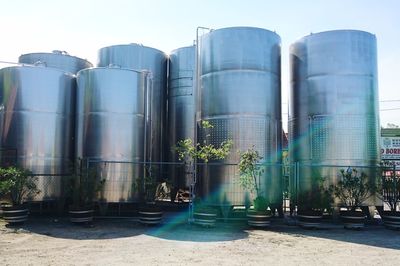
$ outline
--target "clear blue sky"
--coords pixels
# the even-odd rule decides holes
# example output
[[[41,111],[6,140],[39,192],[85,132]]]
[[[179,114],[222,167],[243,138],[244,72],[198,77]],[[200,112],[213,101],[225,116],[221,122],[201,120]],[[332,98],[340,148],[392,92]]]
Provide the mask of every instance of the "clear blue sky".
[[[284,117],[286,116],[289,76],[288,48],[290,44],[309,33],[337,29],[355,29],[364,30],[376,34],[378,41],[378,63],[380,100],[400,100],[400,0],[277,0],[273,1],[265,0],[198,0],[145,0],[141,1],[131,0],[69,0],[65,1],[49,0],[3,0],[1,4],[0,27],[1,36],[0,49],[0,61],[17,61],[18,56],[23,53],[58,50],[64,50],[73,55],[85,58],[95,64],[97,59],[97,49],[109,45],[136,42],[162,50],[167,53],[176,48],[192,44],[195,37],[196,26],[207,26],[215,29],[232,26],[254,26],[276,31],[282,37],[282,96]],[[381,111],[381,124],[385,125],[390,122],[400,125],[400,110]],[[380,102],[380,109],[400,108],[400,101],[396,102]]]

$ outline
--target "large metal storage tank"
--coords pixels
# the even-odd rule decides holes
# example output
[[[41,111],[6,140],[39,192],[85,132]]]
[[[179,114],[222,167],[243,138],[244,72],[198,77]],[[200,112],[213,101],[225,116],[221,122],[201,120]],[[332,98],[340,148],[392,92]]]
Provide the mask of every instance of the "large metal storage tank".
[[[222,162],[236,164],[239,160],[238,150],[244,151],[254,146],[263,158],[265,163],[270,164],[261,178],[260,183],[261,190],[273,205],[282,205],[281,165],[277,166],[281,161],[281,111],[280,72],[280,37],[275,33],[264,29],[247,27],[234,27],[215,30],[201,37],[200,45],[200,97],[199,101],[201,115],[200,119],[211,123],[215,127],[205,131],[199,130],[198,136],[201,142],[209,135],[209,142],[218,145],[223,141],[229,139],[233,140],[233,147],[230,156]],[[239,173],[237,166],[208,166],[200,176],[201,188],[201,193],[211,204],[224,205],[238,205],[249,204],[251,200],[249,193],[241,188],[238,181]]]
[[[44,67],[26,66],[17,66],[0,69],[0,105],[1,158],[3,164],[17,164],[30,170],[37,175],[47,175],[38,177],[38,187],[41,192],[33,200],[39,201],[57,199],[62,195],[62,175],[68,174],[73,160],[73,129],[75,98],[75,79],[73,75],[57,69]]]
[[[116,65],[123,68],[127,68],[137,70],[146,70],[151,72],[153,79],[153,83],[150,95],[150,99],[148,99],[150,106],[150,135],[147,147],[148,151],[146,161],[150,160],[154,162],[160,162],[166,159],[163,154],[166,143],[166,131],[165,127],[167,98],[167,55],[156,49],[137,44],[129,44],[125,45],[116,45],[103,48],[99,50],[98,57],[98,67],[106,67],[110,65]]]
[[[195,46],[184,47],[171,51],[169,65],[168,101],[168,124],[169,154],[169,161],[179,163],[178,155],[176,153],[173,148],[179,140],[190,139],[195,143],[195,92],[194,88],[195,84],[195,56],[196,50]],[[178,188],[184,188],[190,185],[191,180],[186,177],[185,170],[182,166],[172,165],[170,167],[169,176],[172,178],[174,186]]]
[[[64,51],[55,50],[51,53],[32,53],[24,54],[19,57],[19,63],[28,64],[36,64],[40,63],[48,67],[57,68],[73,74],[76,74],[80,69],[88,68],[93,66],[91,63],[84,59],[69,55],[68,53]]]
[[[290,159],[291,163],[299,163],[297,180],[293,175],[291,181],[292,194],[295,196],[296,189],[298,193],[306,193],[316,186],[320,177],[327,178],[330,184],[336,183],[339,177],[339,170],[349,166],[358,167],[359,171],[367,172],[373,182],[376,173],[371,169],[362,167],[376,167],[380,162],[379,137],[380,133],[377,76],[377,61],[376,40],[375,36],[367,32],[352,30],[335,30],[308,35],[293,44],[290,49],[291,67],[291,82],[289,115]],[[339,167],[318,167],[318,165],[330,165]]]
[[[109,202],[133,202],[139,199],[139,189],[142,176],[143,165],[139,163],[144,161],[145,123],[145,97],[147,82],[147,74],[127,69],[113,68],[93,68],[80,71],[77,76],[78,87],[77,94],[76,157],[84,160],[89,159],[93,162],[88,165],[100,171],[100,178],[106,180],[102,193],[102,200]],[[115,160],[120,163],[108,163]]]

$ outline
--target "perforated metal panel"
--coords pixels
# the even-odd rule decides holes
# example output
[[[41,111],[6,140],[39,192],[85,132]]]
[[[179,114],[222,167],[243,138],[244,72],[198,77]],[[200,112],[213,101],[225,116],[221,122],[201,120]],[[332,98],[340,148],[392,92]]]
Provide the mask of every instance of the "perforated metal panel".
[[[280,168],[270,164],[279,161],[279,145],[276,136],[278,121],[272,121],[268,118],[259,118],[237,117],[235,118],[224,118],[208,119],[213,128],[209,129],[199,128],[199,137],[200,143],[212,144],[217,146],[228,139],[233,141],[232,152],[224,162],[235,164],[239,161],[239,155],[236,151],[244,151],[250,148],[254,145],[259,154],[263,156],[263,161],[269,164],[264,168],[264,173],[259,181],[264,195],[274,198],[279,198],[281,192],[275,188],[280,186],[280,177]],[[213,203],[219,203],[231,205],[238,205],[251,203],[251,196],[248,191],[244,191],[239,182],[239,171],[236,165],[223,165],[219,166],[208,166],[207,175],[201,177],[206,179],[207,188],[205,190],[209,196],[208,200]]]
[[[376,138],[374,121],[374,117],[356,116],[346,115],[348,116],[316,116],[310,119],[310,139],[312,160],[316,161],[327,160],[362,160],[367,157],[373,160],[377,160],[376,149]]]
[[[330,134],[330,129],[332,126],[333,121],[332,117],[320,116],[318,117],[310,118],[310,134],[309,136],[311,140],[311,157],[313,160],[317,159],[323,160],[330,156],[328,152],[332,145],[330,142],[331,137]]]
[[[263,29],[246,27],[219,29],[202,36],[200,48],[200,67],[201,71],[200,80],[200,106],[201,116],[199,120],[209,121],[214,127],[198,134],[201,142],[208,133],[210,143],[217,145],[230,138],[233,142],[233,148],[228,158],[221,162],[237,164],[239,160],[238,150],[245,151],[253,146],[267,163],[281,163],[281,157],[280,151],[281,143],[280,48],[280,37],[275,33]],[[248,192],[243,190],[238,183],[238,172],[234,166],[217,169],[211,167],[200,175],[203,182],[203,197],[211,198],[212,204],[242,205],[252,200]],[[268,198],[272,204],[281,205],[282,199],[281,172],[270,166],[261,177],[260,183],[264,196]]]
[[[263,156],[265,161],[276,161],[276,158],[270,157],[277,154],[278,150],[278,144],[276,136],[277,121],[273,121],[268,118],[219,118],[215,119],[210,119],[206,120],[214,127],[211,129],[204,129],[199,126],[199,135],[201,143],[206,142],[215,145],[219,145],[224,141],[229,139],[233,141],[233,146],[232,151],[233,151],[227,161],[231,163],[236,163],[239,159],[238,155],[233,152],[239,150],[243,152],[254,145],[259,153]]]
[[[294,43],[290,49],[292,63],[291,68],[291,85],[289,115],[291,122],[289,129],[290,139],[290,161],[294,163],[300,163],[299,176],[299,190],[304,192],[316,185],[319,177],[325,177],[333,184],[340,178],[339,172],[343,165],[362,168],[373,182],[376,174],[373,170],[369,170],[380,164],[380,152],[378,144],[379,136],[379,103],[378,98],[376,40],[375,36],[367,32],[351,30],[338,30],[318,33],[307,36]],[[329,167],[318,169],[317,165],[329,165]]]

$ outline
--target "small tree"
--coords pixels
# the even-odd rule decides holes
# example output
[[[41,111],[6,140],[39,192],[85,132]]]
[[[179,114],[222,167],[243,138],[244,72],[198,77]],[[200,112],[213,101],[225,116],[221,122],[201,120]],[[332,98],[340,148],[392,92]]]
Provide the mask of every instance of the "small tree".
[[[190,169],[190,171],[194,172],[194,161],[197,159],[201,160],[207,163],[211,160],[220,160],[224,159],[228,156],[233,145],[233,141],[228,139],[228,140],[221,142],[219,146],[216,146],[207,142],[211,134],[206,134],[204,139],[202,143],[198,143],[194,144],[190,138],[178,141],[174,148],[178,155],[179,160],[184,162],[185,166]],[[201,127],[206,130],[214,127],[210,122],[206,121],[201,121]],[[199,202],[197,198],[195,202]]]
[[[351,211],[355,211],[357,207],[359,207],[369,198],[375,194],[376,189],[376,185],[370,183],[366,174],[362,172],[359,174],[357,170],[349,167],[346,171],[342,168],[340,171],[342,178],[337,184],[332,186],[334,194],[347,209]]]
[[[400,177],[397,175],[395,170],[391,170],[393,171],[390,171],[390,175],[383,175],[381,180],[380,189],[381,194],[383,201],[384,201],[389,205],[391,213],[395,213],[400,202]]]
[[[9,196],[11,200],[12,205],[18,205],[22,204],[24,200],[28,197],[32,196],[41,192],[37,188],[36,184],[37,178],[32,176],[32,174],[30,171],[17,167],[9,167],[7,168],[0,168],[0,196]]]
[[[264,158],[259,155],[257,150],[253,147],[249,149],[244,152],[239,152],[240,156],[239,167],[240,176],[239,174],[239,182],[242,187],[250,191],[250,193],[255,194],[255,198],[253,199],[254,209],[257,211],[266,211],[268,207],[269,203],[267,199],[262,195],[262,191],[259,184],[260,179],[265,170],[260,166],[260,161]]]
[[[218,147],[208,143],[209,134],[207,134],[205,139],[204,139],[203,143],[197,143],[195,146],[190,138],[178,141],[174,148],[178,155],[179,160],[183,161],[188,164],[193,164],[194,159],[198,159],[203,160],[206,164],[211,160],[217,160],[224,159],[228,156],[233,145],[233,141],[229,140],[223,141]],[[201,125],[203,129],[208,129],[213,128],[213,125],[206,121],[202,121]]]
[[[91,168],[89,169],[84,169],[72,176],[70,180],[71,182],[70,186],[73,198],[73,208],[76,209],[87,208],[91,208],[94,200],[98,194],[103,188],[106,181],[105,179],[100,179],[98,178],[96,169]]]
[[[333,201],[332,192],[333,194],[332,188],[328,187],[326,183],[326,179],[322,177],[314,178],[315,183],[311,190],[302,192],[298,196],[298,207],[300,211],[313,211],[322,212],[326,209],[329,213],[329,210]]]

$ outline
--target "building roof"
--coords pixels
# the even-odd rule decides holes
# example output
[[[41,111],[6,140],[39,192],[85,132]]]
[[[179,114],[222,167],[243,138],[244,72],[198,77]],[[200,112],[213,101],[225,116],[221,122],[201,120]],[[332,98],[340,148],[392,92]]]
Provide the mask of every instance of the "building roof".
[[[382,128],[381,131],[381,136],[384,137],[400,137],[400,128]]]

